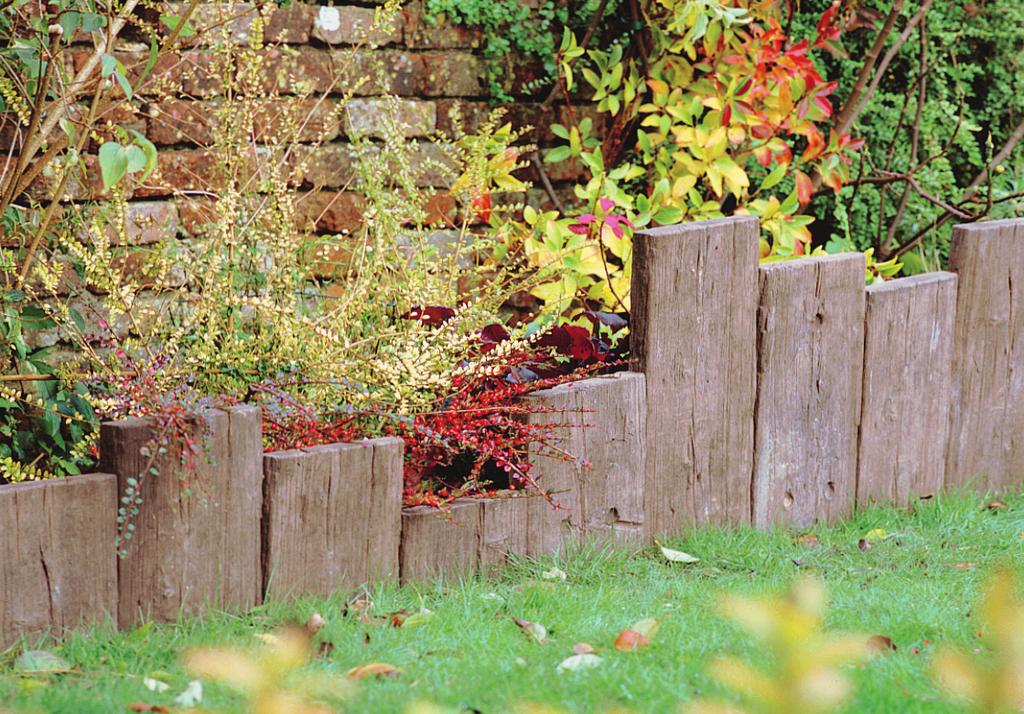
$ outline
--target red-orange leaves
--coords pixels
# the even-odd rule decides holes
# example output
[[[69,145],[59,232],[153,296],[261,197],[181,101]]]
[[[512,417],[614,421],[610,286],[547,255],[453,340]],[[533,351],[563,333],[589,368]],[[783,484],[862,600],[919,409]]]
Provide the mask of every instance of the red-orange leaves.
[[[631,627],[624,630],[617,637],[614,644],[615,649],[619,651],[631,651],[649,646],[652,640],[660,627],[660,623],[656,619],[647,618],[634,623]]]
[[[813,191],[813,184],[809,176],[801,171],[797,170],[794,173],[798,199],[801,206],[806,205],[810,201]]]

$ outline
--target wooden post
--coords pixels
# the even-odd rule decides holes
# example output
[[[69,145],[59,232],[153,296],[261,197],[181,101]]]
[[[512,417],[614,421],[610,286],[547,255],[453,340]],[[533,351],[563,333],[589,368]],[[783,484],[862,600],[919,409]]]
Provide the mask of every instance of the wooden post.
[[[757,302],[758,220],[752,217],[737,217],[672,226],[639,232],[634,236],[634,263],[631,302],[632,370],[646,374],[647,472],[644,509],[646,535],[674,532],[689,524],[749,522],[755,383],[755,318]]]
[[[866,289],[866,311],[863,391],[859,445],[857,493],[858,503],[874,502],[908,504],[914,497],[940,491],[944,485],[945,453],[949,424],[952,358],[957,286],[957,276],[943,271],[900,279],[874,283]]]
[[[947,453],[947,485],[973,484],[979,488],[998,490],[1018,486],[1024,478],[1024,220],[1017,219],[961,225],[954,228],[950,254],[950,269],[959,275],[953,366],[953,392],[949,446]]]
[[[427,506],[417,506],[404,509],[402,513],[401,578],[402,583],[425,580],[439,576],[450,578],[467,577],[477,571],[496,567],[506,562],[509,555],[526,555],[527,522],[529,503],[541,497],[519,494],[487,498],[459,498],[445,510]]]
[[[104,423],[101,429],[102,468],[117,474],[119,495],[124,493],[129,479],[139,479],[142,499],[133,537],[125,543],[126,556],[118,560],[118,625],[127,628],[142,620],[173,621],[182,613],[200,613],[208,606],[245,610],[259,603],[261,579],[258,546],[260,535],[259,495],[262,491],[262,469],[257,466],[261,451],[252,449],[261,443],[260,421],[255,407],[240,407],[229,411],[209,410],[195,433],[199,444],[195,474],[184,473],[180,462],[181,444],[169,443],[165,454],[156,453],[160,438],[154,439],[154,427],[149,420],[135,419]],[[156,466],[158,476],[147,472],[150,465]],[[156,454],[152,461],[146,450]]]
[[[533,454],[538,484],[552,496],[552,502],[541,497],[531,500],[527,544],[528,555],[538,556],[557,551],[566,544],[590,538],[621,545],[639,546],[643,542],[645,461],[645,379],[641,373],[624,372],[563,385],[533,393],[523,399],[526,404],[538,410],[528,416],[531,423],[562,425],[554,431],[559,439],[558,448],[577,460],[570,461]]]
[[[280,598],[307,594],[326,595],[373,580],[397,576],[401,522],[402,440],[387,438],[270,453],[263,456],[264,480],[263,507],[263,570],[267,597]]]
[[[778,523],[806,526],[818,519],[831,519],[848,514],[854,502],[857,468],[857,438],[860,409],[863,361],[865,300],[864,293],[865,261],[863,254],[845,254],[767,264],[760,267],[760,304],[758,312],[758,378],[753,491],[754,521],[759,528]]]
[[[48,632],[58,636],[67,629],[82,624],[94,624],[116,615],[117,603],[116,551],[114,545],[117,492],[116,477],[111,474],[89,474],[60,479],[0,486],[0,649],[10,646],[20,636],[35,637]]]

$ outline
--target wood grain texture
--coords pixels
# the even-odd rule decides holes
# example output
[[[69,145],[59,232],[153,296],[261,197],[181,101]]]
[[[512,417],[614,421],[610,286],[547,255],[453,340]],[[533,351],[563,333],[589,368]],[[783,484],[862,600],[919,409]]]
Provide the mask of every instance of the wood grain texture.
[[[849,513],[854,503],[857,469],[857,443],[863,364],[865,299],[864,292],[865,260],[862,254],[846,254],[767,264],[760,267],[758,323],[758,376],[753,493],[754,522],[759,528],[782,523],[805,527],[819,519],[831,520]]]
[[[753,450],[753,417],[755,396],[757,280],[759,224],[755,217],[737,217],[691,223],[638,232],[634,238],[634,263],[631,296],[632,370],[646,374],[647,472],[644,511],[647,536],[675,532],[690,524],[748,523],[750,519],[750,479]]]
[[[915,497],[941,491],[945,478],[945,447],[948,435],[951,391],[951,373],[957,286],[957,276],[951,273],[937,272],[871,284],[866,290],[864,367],[858,465],[857,502],[909,504]]]
[[[451,579],[467,577],[478,571],[491,569],[505,563],[510,555],[526,556],[529,509],[531,502],[540,498],[517,493],[513,496],[505,495],[485,499],[469,498],[458,499],[445,511],[426,506],[409,507],[402,510],[401,581],[405,583],[440,577]]]
[[[444,513],[430,506],[416,506],[404,509],[402,513],[401,568],[401,583],[425,580],[436,577],[456,578],[470,575],[477,568],[481,543],[482,512],[481,501],[473,499],[462,499],[451,504],[449,511]]]
[[[21,636],[32,638],[48,633],[58,636],[77,625],[97,623],[117,615],[117,556],[115,551],[117,488],[115,475],[97,473],[47,481],[0,486],[0,649],[10,646]]]
[[[118,560],[118,626],[127,628],[145,619],[173,621],[181,614],[199,613],[210,607],[245,610],[260,602],[260,559],[252,557],[252,543],[260,539],[260,514],[247,494],[261,494],[262,469],[253,467],[250,447],[260,442],[260,422],[246,409],[231,413],[212,409],[204,414],[204,424],[196,427],[199,450],[195,460],[195,473],[188,473],[180,463],[180,445],[173,444],[153,461],[159,475],[147,473],[151,462],[142,447],[154,447],[152,423],[137,418],[105,423],[101,427],[102,469],[117,473],[119,493],[124,493],[128,478],[140,479],[142,499],[133,537],[125,545],[126,556]]]
[[[262,594],[261,545],[258,536],[262,505],[262,411],[257,405],[238,405],[224,409],[228,416],[227,459],[227,478],[223,485],[223,502],[232,505],[220,511],[223,517],[224,545],[223,562],[226,566],[220,570],[223,602],[234,603],[240,608],[252,607],[259,602]],[[246,538],[235,537],[239,533],[246,533]],[[243,527],[240,532],[233,531],[238,526]],[[255,532],[251,524],[257,524]]]
[[[950,254],[950,269],[959,275],[953,366],[953,392],[949,446],[947,453],[947,485],[971,484],[978,488],[998,490],[1016,487],[1024,481],[1024,219],[978,223],[954,227]]]
[[[276,599],[312,594],[323,595],[383,578],[397,577],[401,520],[401,474],[402,440],[388,438],[270,453],[263,456],[264,483],[263,502],[263,564],[266,593]]]
[[[524,398],[524,403],[537,410],[527,417],[532,424],[560,425],[552,431],[558,448],[576,459],[569,462],[550,455],[533,455],[538,484],[550,494],[551,500],[536,497],[530,505],[527,553],[533,557],[548,554],[571,544],[589,540],[639,546],[643,541],[646,434],[645,379],[641,373],[623,372],[537,391]]]
[[[370,505],[368,513],[370,528],[367,544],[367,576],[372,579],[397,579],[399,575],[402,519],[403,460],[404,442],[398,438],[380,438],[372,440],[374,446],[370,490]]]

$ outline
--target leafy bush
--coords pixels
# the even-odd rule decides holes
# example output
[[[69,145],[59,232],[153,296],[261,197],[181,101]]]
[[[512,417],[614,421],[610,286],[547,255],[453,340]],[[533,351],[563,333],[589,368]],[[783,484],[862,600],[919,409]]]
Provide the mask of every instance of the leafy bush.
[[[111,117],[141,89],[150,89],[157,83],[156,64],[176,48],[181,31],[164,28],[137,15],[140,0],[108,5],[63,0],[42,4],[16,0],[5,3],[0,18],[0,132],[5,154],[0,171],[0,216],[3,238],[0,248],[3,293],[0,302],[0,441],[0,482],[80,473],[94,461],[97,422],[84,385],[59,377],[52,346],[40,341],[38,332],[54,330],[55,321],[34,299],[28,277],[43,255],[62,237],[78,230],[81,213],[64,211],[63,199],[82,174],[87,149]],[[125,145],[108,141],[100,151],[104,174],[152,171],[156,157],[154,147],[138,133],[117,129]],[[145,59],[127,66],[116,57],[125,34],[150,45]],[[90,36],[102,38],[77,65],[71,54],[82,49],[72,43]],[[62,315],[75,330],[84,329],[84,316],[70,308]]]
[[[526,83],[525,90],[535,89],[549,82],[556,74],[555,58],[561,27],[569,25],[585,27],[601,9],[601,19],[613,14],[618,3],[598,0],[585,0],[571,13],[565,5],[551,0],[544,0],[533,6],[514,0],[426,0],[426,21],[432,25],[444,20],[454,25],[478,28],[482,31],[489,93],[492,98],[502,101],[512,101],[513,85],[517,71],[532,61],[542,66],[542,75]]]
[[[846,232],[844,224],[850,224],[849,238],[858,249],[873,248],[882,259],[898,256],[910,273],[943,266],[952,225],[983,216],[1010,217],[1024,213],[1019,179],[1024,155],[1020,140],[1024,132],[1024,86],[1020,69],[1024,64],[1024,7],[1011,0],[992,0],[988,2],[946,3],[840,3],[839,20],[843,25],[847,54],[822,58],[828,74],[838,82],[837,98],[844,103],[865,67],[865,59],[880,34],[886,33],[878,61],[880,74],[870,76],[862,109],[850,129],[867,141],[855,171],[857,180],[836,196],[819,196],[810,208],[820,221],[812,228],[819,243]],[[819,15],[833,4],[828,0],[801,3],[791,22],[795,33],[807,34]],[[886,32],[886,16],[895,12],[892,29]],[[892,60],[882,66],[889,52]]]
[[[122,538],[130,538],[145,479],[153,475],[155,459],[180,445],[186,472],[204,454],[195,430],[204,409],[246,400],[263,406],[267,448],[285,448],[386,434],[402,434],[409,442],[405,492],[410,501],[435,503],[465,492],[533,485],[527,452],[552,440],[549,428],[525,423],[519,395],[583,373],[608,360],[609,348],[584,330],[515,324],[505,306],[510,294],[530,289],[535,278],[476,221],[483,211],[496,219],[522,207],[480,203],[494,192],[526,189],[512,174],[522,167],[520,137],[496,112],[475,131],[434,145],[426,158],[399,121],[396,106],[383,113],[370,136],[351,134],[352,181],[329,200],[355,200],[364,220],[353,234],[320,235],[307,215],[309,162],[323,135],[311,145],[298,143],[315,112],[336,112],[340,120],[363,75],[354,71],[358,47],[349,52],[350,63],[337,68],[334,88],[344,97],[329,109],[326,95],[298,89],[297,97],[282,97],[274,89],[259,16],[245,45],[231,40],[228,27],[211,47],[210,71],[224,90],[211,126],[210,160],[196,189],[188,192],[191,211],[209,217],[199,240],[166,239],[153,247],[130,247],[129,195],[147,176],[149,151],[132,133],[118,133],[100,146],[98,159],[109,198],[101,207],[69,203],[64,212],[73,220],[42,247],[24,282],[25,301],[77,352],[62,365],[56,384],[78,391],[100,419],[147,415],[156,421],[156,435],[146,447],[149,463],[128,485],[119,519]],[[424,188],[427,174],[444,177],[457,206],[442,215],[432,208],[438,191]],[[71,306],[85,296],[93,307],[99,335]],[[377,10],[377,30],[395,20],[399,7],[394,1]],[[80,281],[66,280],[69,265]]]
[[[573,124],[552,126],[552,131],[566,143],[547,152],[547,163],[577,161],[587,176],[574,189],[581,206],[563,214],[527,212],[522,230],[512,233],[547,280],[533,291],[556,313],[577,304],[620,312],[627,312],[632,252],[631,229],[745,212],[760,217],[762,228],[761,257],[770,261],[811,253],[811,216],[803,213],[820,181],[837,193],[849,179],[852,153],[864,143],[843,131],[829,130],[835,83],[826,81],[813,62],[813,52],[839,51],[833,13],[822,17],[811,40],[794,41],[783,29],[783,6],[766,2],[754,5],[707,0],[697,3],[665,0],[645,5],[646,26],[629,45],[614,43],[607,49],[585,48],[567,28],[559,52],[559,89],[572,108],[578,76],[588,85],[584,92],[604,119],[600,126],[582,113],[570,112]],[[869,277],[894,274],[899,265],[869,262]],[[817,251],[849,249],[835,242]]]

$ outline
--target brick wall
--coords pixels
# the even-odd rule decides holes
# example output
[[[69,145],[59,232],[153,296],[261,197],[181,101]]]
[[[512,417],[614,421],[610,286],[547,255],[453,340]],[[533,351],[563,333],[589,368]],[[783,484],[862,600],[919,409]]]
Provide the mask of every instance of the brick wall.
[[[331,6],[298,2],[273,11],[264,37],[269,45],[265,52],[267,84],[279,98],[265,100],[266,124],[269,131],[285,105],[298,103],[311,110],[319,98],[298,99],[292,96],[305,90],[328,94],[301,133],[300,141],[310,142],[300,183],[299,221],[318,232],[338,233],[357,229],[361,218],[359,197],[342,191],[351,176],[352,155],[347,139],[351,130],[374,137],[382,114],[396,107],[408,137],[419,141],[423,160],[437,153],[429,137],[452,134],[451,108],[459,108],[466,130],[474,127],[492,105],[487,95],[479,31],[425,21],[421,4],[417,0],[407,3],[392,31],[372,33],[364,47],[353,48],[357,37],[364,37],[374,15],[373,6]],[[215,109],[225,102],[220,81],[210,69],[216,54],[204,41],[190,40],[176,55],[160,59],[150,84],[156,92],[136,113],[116,109],[106,118],[145,134],[159,149],[159,169],[131,193],[130,242],[143,246],[169,235],[185,238],[200,236],[212,208],[198,193],[207,184],[212,163],[209,147]],[[543,106],[540,97],[521,94],[524,81],[537,75],[537,69],[526,65],[514,72],[513,90],[518,100],[508,107],[510,120],[517,126],[540,126],[533,140],[545,143],[554,140],[547,127],[552,121],[565,121],[565,108]],[[200,5],[193,17],[195,27],[224,26],[232,42],[243,43],[249,38],[259,11],[249,3]],[[67,187],[68,198],[103,199],[103,189],[95,157],[86,157],[87,176]],[[355,75],[369,77],[342,112],[335,111],[346,84],[332,73],[332,68],[353,60]],[[144,62],[148,50],[141,44],[118,55],[127,67]],[[568,193],[573,170],[556,169],[550,174],[559,192]],[[442,192],[431,207],[437,215],[451,215],[455,203]],[[546,199],[538,189],[529,196],[529,202],[543,204]],[[88,47],[73,55],[76,65],[88,59]],[[397,105],[383,99],[384,93],[399,97]],[[171,13],[182,12],[185,5],[172,3]],[[374,68],[383,66],[383,77],[376,76]],[[440,178],[427,178],[440,189]]]

